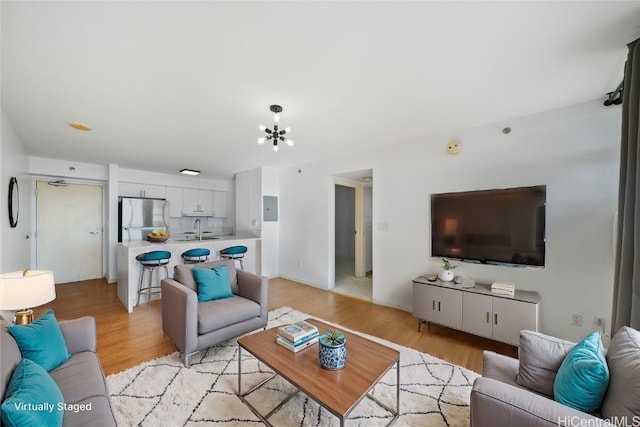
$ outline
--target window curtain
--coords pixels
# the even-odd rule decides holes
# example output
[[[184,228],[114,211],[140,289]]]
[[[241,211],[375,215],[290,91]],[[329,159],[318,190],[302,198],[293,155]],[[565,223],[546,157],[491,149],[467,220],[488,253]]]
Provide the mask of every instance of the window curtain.
[[[614,285],[612,323],[612,334],[625,325],[640,330],[640,168],[640,141],[638,132],[640,96],[640,38],[628,45],[629,51],[624,73],[622,113],[622,128],[618,209],[617,243]]]

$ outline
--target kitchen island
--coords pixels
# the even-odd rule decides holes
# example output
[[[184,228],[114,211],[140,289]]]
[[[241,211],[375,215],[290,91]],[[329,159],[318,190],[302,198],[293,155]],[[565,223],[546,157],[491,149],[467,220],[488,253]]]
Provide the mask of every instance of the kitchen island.
[[[146,241],[137,241],[118,244],[117,253],[117,266],[118,272],[117,291],[118,297],[130,314],[137,302],[137,292],[142,268],[135,257],[146,252],[158,250],[169,251],[172,255],[167,268],[172,279],[174,266],[184,263],[181,254],[187,250],[195,248],[208,248],[211,252],[210,261],[218,260],[220,250],[230,246],[242,245],[248,248],[243,261],[245,271],[260,275],[261,243],[260,238],[254,237],[232,236],[221,236],[214,239],[192,240],[187,241],[170,238],[164,243],[153,243]],[[156,273],[160,272],[160,278],[165,276],[162,268],[153,275],[154,284],[158,283]],[[144,293],[140,298],[140,304],[147,302],[147,297]],[[145,284],[148,276],[148,272],[145,276]]]

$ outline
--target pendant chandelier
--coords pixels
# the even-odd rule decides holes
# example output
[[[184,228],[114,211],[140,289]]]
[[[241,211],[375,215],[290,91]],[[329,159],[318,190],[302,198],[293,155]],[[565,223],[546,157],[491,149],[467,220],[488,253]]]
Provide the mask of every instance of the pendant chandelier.
[[[294,142],[290,139],[286,139],[285,135],[291,132],[291,128],[287,127],[284,129],[279,129],[280,114],[283,110],[281,106],[277,105],[270,105],[270,111],[274,113],[273,118],[274,124],[272,130],[263,125],[259,125],[260,130],[267,134],[263,137],[258,138],[257,142],[261,145],[268,141],[273,141],[273,150],[277,153],[279,142],[285,142],[289,146],[293,146]]]

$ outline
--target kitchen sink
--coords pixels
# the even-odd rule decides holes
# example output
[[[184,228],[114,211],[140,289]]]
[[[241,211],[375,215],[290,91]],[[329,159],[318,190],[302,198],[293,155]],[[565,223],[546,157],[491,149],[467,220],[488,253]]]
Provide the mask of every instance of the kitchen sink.
[[[185,233],[185,236],[181,236],[173,239],[175,241],[182,241],[180,242],[189,241],[198,241],[200,240],[196,234],[194,233]],[[214,240],[219,239],[219,237],[204,233],[203,232],[202,239],[203,240]]]

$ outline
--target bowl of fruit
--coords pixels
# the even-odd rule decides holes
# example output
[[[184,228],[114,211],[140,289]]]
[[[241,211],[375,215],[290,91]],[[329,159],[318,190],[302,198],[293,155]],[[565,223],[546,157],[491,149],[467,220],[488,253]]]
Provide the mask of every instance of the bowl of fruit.
[[[165,242],[169,237],[168,233],[165,231],[155,231],[148,233],[147,238],[148,242],[154,242],[156,243]]]

